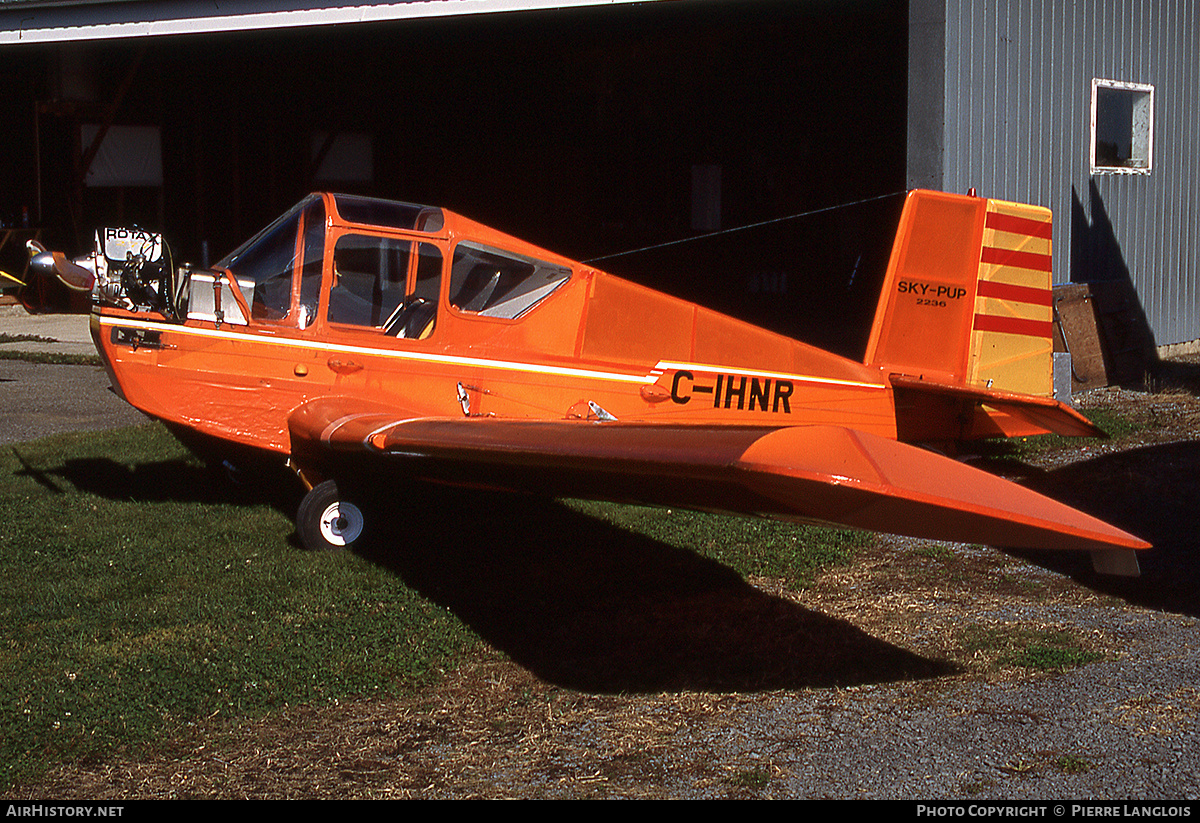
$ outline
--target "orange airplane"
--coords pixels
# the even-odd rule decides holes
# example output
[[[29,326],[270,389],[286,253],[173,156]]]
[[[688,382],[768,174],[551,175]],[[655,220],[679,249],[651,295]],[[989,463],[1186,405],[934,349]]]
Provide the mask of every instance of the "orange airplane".
[[[199,453],[219,459],[255,453],[288,464],[307,488],[295,522],[307,548],[347,547],[380,524],[369,517],[368,492],[387,480],[415,479],[771,517],[1012,548],[1088,550],[1101,572],[1137,574],[1135,551],[1150,544],[1079,511],[923,447],[994,437],[1102,434],[1085,417],[1052,397],[1051,215],[1045,208],[918,190],[907,195],[864,358],[857,362],[629,282],[521,241],[443,209],[336,194],[312,194],[209,270],[173,269],[158,235],[132,230],[102,230],[94,254],[74,261],[37,248],[31,267],[93,296],[92,334],[116,391]]]

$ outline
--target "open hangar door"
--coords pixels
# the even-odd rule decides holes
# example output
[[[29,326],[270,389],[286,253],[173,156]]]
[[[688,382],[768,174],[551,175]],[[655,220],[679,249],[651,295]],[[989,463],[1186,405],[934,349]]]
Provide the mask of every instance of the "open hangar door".
[[[599,259],[602,268],[796,335],[816,320],[828,327],[817,343],[854,348],[850,327],[874,308],[873,273],[884,263],[900,200],[876,198],[904,188],[907,19],[904,3],[675,2],[275,30],[110,40],[7,49],[2,59],[11,72],[18,57],[41,70],[31,78],[41,218],[50,232],[84,246],[96,224],[133,223],[163,229],[179,260],[216,260],[309,191],[325,188],[442,205],[577,259]],[[620,253],[704,235],[705,239],[629,254]],[[94,144],[98,124],[112,145]]]

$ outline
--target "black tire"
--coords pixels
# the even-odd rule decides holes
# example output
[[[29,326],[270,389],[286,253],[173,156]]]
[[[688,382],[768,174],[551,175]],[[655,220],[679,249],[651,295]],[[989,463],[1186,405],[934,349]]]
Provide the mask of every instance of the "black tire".
[[[365,523],[365,516],[361,507],[346,499],[334,480],[325,480],[306,493],[299,506],[296,518],[296,528],[300,541],[307,549],[316,551],[339,550],[350,548],[361,538]]]

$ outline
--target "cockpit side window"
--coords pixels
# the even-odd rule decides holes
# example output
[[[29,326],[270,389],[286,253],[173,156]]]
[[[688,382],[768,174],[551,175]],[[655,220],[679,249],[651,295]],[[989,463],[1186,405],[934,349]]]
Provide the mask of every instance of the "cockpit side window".
[[[569,279],[570,268],[464,241],[456,246],[450,280],[450,304],[461,311],[488,317],[511,319],[517,318],[529,311]]]
[[[435,321],[443,255],[436,245],[406,239],[346,234],[335,243],[333,265],[333,280],[330,290],[327,318],[330,323],[372,328],[401,338],[422,339],[432,334]]]

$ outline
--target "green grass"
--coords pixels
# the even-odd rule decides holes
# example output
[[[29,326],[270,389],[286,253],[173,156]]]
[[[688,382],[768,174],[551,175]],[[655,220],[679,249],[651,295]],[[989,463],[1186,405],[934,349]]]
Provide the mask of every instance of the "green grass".
[[[102,756],[117,747],[138,748],[205,718],[254,716],[283,705],[395,692],[414,687],[476,642],[456,617],[413,593],[398,578],[350,553],[306,553],[291,544],[292,523],[274,507],[216,500],[200,488],[201,472],[162,429],[152,426],[97,435],[72,435],[9,448],[0,457],[0,503],[8,516],[0,540],[0,573],[5,594],[0,607],[0,706],[0,785],[7,786],[58,761]]]
[[[35,352],[11,350],[0,350],[0,360],[13,360],[54,365],[73,365],[96,366],[103,365],[98,355],[92,355],[50,352]]]
[[[1089,772],[1095,768],[1095,764],[1077,755],[1063,755],[1056,759],[1055,764],[1060,771],[1065,774],[1081,774]]]
[[[17,360],[29,362],[62,365],[102,365],[98,355],[12,350],[0,350],[0,360]],[[24,342],[56,343],[57,340],[36,335],[0,333],[0,344]]]
[[[0,449],[0,503],[6,515],[0,545],[0,791],[60,763],[104,758],[119,750],[137,755],[180,737],[206,719],[258,717],[280,707],[400,693],[418,689],[477,649],[481,641],[457,615],[407,586],[396,567],[352,552],[310,553],[296,546],[290,514],[274,500],[251,501],[211,484],[205,471],[157,424],[116,431],[65,435]],[[719,516],[572,501],[568,507],[635,534],[637,546],[646,538],[707,555],[743,573],[773,575],[803,584],[827,563],[847,562],[866,535]],[[481,527],[444,536],[448,549],[483,532]],[[561,528],[562,518],[550,515],[543,529]],[[611,533],[598,524],[596,541]]]
[[[744,576],[755,575],[782,578],[792,587],[805,587],[812,583],[820,572],[830,567],[848,564],[858,550],[868,544],[872,536],[865,532],[817,527],[803,527],[773,520],[733,517],[690,511],[660,509],[584,501],[570,501],[570,505],[578,511],[611,523],[625,530],[647,536],[668,545],[691,550],[734,569]]]
[[[760,791],[769,784],[771,776],[769,767],[761,765],[755,765],[738,771],[729,778],[728,782],[732,787]]]
[[[1042,671],[1060,671],[1081,666],[1104,659],[1104,655],[1087,648],[1069,632],[1050,628],[1029,628],[1014,624],[994,627],[972,626],[963,630],[959,643],[968,654],[979,652],[992,659],[997,666],[1024,668]]]
[[[37,335],[0,333],[0,344],[14,343],[19,342],[31,342],[54,343],[59,341],[53,338],[49,338]]]
[[[1077,647],[1070,639],[1064,644],[1052,638],[1050,644],[1034,642],[1027,645],[1008,658],[1012,665],[1044,671],[1057,671],[1080,666],[1103,659],[1102,654]]]

